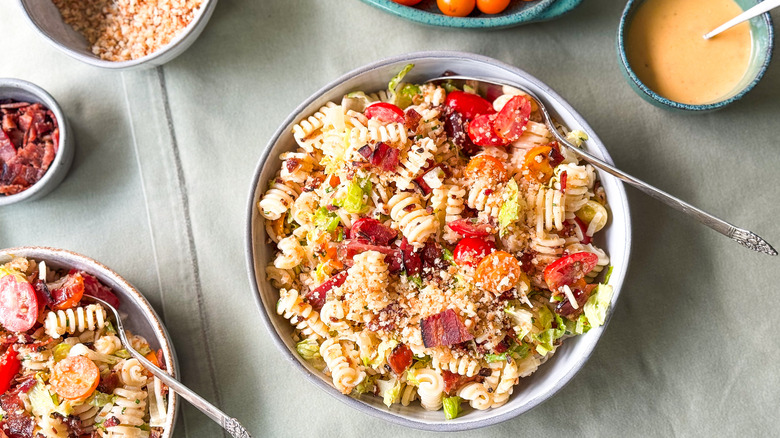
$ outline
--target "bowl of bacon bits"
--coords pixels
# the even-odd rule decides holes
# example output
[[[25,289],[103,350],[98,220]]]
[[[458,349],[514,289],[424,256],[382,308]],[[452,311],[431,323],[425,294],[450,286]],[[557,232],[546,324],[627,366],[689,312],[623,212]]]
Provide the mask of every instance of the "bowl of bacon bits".
[[[361,411],[406,426],[439,431],[465,430],[490,425],[522,414],[553,395],[584,365],[604,330],[627,272],[631,235],[627,197],[621,185],[555,143],[551,129],[560,130],[570,142],[609,162],[609,155],[589,126],[564,100],[541,81],[499,61],[467,53],[423,52],[387,59],[348,73],[314,94],[286,119],[269,143],[256,170],[247,211],[247,260],[262,317],[281,351],[311,381],[341,401]],[[556,123],[547,126],[534,99],[512,85],[483,89],[476,81],[428,80],[448,73],[487,78],[525,88],[544,100]]]
[[[55,189],[66,175],[72,163],[74,152],[73,142],[68,123],[60,107],[51,95],[36,85],[22,80],[0,78],[0,206],[27,200],[39,199]]]
[[[176,374],[177,362],[170,339],[155,312],[143,296],[120,276],[99,263],[84,256],[62,250],[38,247],[24,247],[0,250],[0,419],[0,436],[33,438],[41,436],[82,437],[132,436],[137,437],[170,437],[176,417],[177,398],[164,384],[145,369],[123,346],[110,312],[89,297],[99,298],[117,308],[122,316],[132,347],[172,375]]]
[[[37,31],[56,47],[70,56],[88,64],[108,69],[125,70],[159,66],[175,58],[192,45],[206,26],[217,4],[217,0],[99,0],[95,1],[65,0],[42,1],[36,0],[20,0],[20,5],[29,21]]]

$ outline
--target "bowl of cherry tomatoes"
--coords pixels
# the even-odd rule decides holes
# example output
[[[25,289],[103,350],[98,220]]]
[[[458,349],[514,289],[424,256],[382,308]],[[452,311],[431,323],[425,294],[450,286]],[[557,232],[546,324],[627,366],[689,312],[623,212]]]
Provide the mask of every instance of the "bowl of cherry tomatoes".
[[[367,3],[393,14],[419,23],[436,26],[462,28],[503,28],[536,22],[554,19],[570,11],[580,4],[583,0],[362,0]]]

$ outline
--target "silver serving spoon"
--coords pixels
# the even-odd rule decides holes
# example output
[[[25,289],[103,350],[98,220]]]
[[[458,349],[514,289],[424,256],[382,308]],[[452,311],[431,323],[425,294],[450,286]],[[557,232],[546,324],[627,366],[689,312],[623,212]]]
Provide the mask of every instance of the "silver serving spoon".
[[[494,79],[478,78],[456,75],[432,78],[425,82],[433,83],[451,81],[467,81],[471,85],[477,84],[479,87],[486,88],[497,86],[505,86],[517,89],[525,93],[536,102],[544,118],[545,123],[560,145],[566,148],[583,160],[625,182],[635,187],[646,194],[694,218],[707,226],[732,239],[744,246],[755,251],[774,256],[778,255],[777,251],[763,239],[751,231],[740,228],[699,209],[620,170],[588,153],[567,141],[565,137],[556,129],[551,117],[543,101],[526,88],[517,84]]]
[[[105,301],[91,296],[84,295],[82,300],[89,301],[99,304],[112,312],[116,323],[116,329],[117,333],[120,338],[124,348],[146,368],[150,372],[162,381],[169,387],[218,424],[234,437],[239,438],[251,438],[251,436],[245,428],[234,418],[230,417],[178,381],[156,366],[133,348],[131,343],[127,337],[123,325],[122,320],[117,310],[111,305]]]
[[[770,10],[780,6],[780,0],[765,0],[752,7],[710,32],[703,35],[703,39],[709,39],[743,22],[769,11]]]

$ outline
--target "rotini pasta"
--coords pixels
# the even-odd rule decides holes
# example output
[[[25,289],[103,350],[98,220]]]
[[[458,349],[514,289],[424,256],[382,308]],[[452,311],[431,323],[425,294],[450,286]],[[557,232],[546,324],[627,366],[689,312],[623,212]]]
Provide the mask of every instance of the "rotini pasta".
[[[46,334],[57,340],[65,333],[72,334],[76,334],[88,330],[102,329],[105,325],[106,319],[106,314],[104,309],[98,305],[89,305],[85,307],[77,307],[74,309],[70,309],[54,311],[49,312],[45,320],[45,324]]]
[[[265,273],[270,283],[280,290],[276,313],[290,320],[301,355],[329,375],[335,388],[345,394],[378,394],[388,406],[417,404],[428,410],[444,409],[461,399],[477,410],[499,407],[508,402],[520,379],[531,374],[557,350],[565,336],[580,334],[603,321],[588,321],[583,308],[609,297],[609,286],[597,285],[610,259],[590,238],[608,222],[606,200],[591,166],[578,162],[576,155],[559,149],[535,102],[518,90],[509,87],[492,101],[432,84],[419,84],[373,94],[357,91],[301,120],[292,133],[302,149],[281,154],[282,166],[258,205],[276,252]],[[477,117],[511,111],[509,131],[484,140],[489,130],[470,130]],[[483,113],[463,117],[457,99],[479,100]],[[575,262],[584,269],[575,282],[554,274]],[[528,121],[513,112],[530,107]],[[320,356],[310,353],[316,344]]]

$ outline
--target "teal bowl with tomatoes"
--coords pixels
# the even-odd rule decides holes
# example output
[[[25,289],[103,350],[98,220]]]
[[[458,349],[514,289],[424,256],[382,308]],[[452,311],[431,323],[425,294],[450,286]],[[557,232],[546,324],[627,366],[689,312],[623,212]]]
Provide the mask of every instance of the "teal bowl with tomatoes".
[[[510,0],[509,4],[502,12],[495,14],[486,14],[481,12],[475,7],[469,15],[462,17],[445,15],[437,5],[437,0],[361,0],[366,3],[397,16],[422,24],[434,26],[460,28],[489,29],[496,29],[512,27],[531,23],[556,19],[572,10],[582,3],[582,0]],[[445,0],[455,8],[463,8],[463,3],[470,4],[475,0]]]

